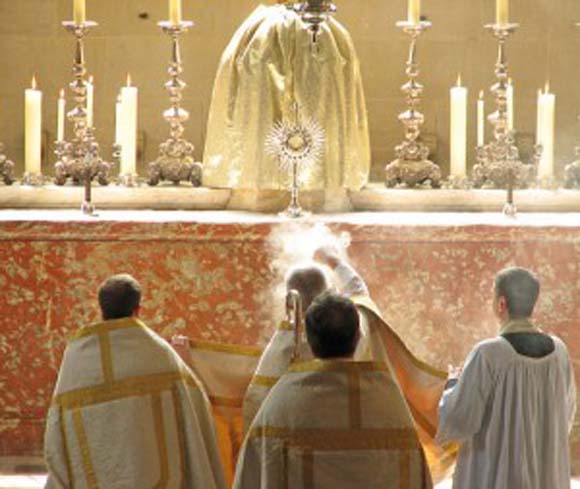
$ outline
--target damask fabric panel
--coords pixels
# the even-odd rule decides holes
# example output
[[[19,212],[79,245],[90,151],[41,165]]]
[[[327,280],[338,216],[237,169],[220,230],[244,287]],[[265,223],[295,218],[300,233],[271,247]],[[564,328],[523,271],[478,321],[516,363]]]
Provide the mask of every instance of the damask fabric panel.
[[[201,489],[225,489],[226,485],[208,401],[200,383],[167,343],[136,319],[121,319],[83,328],[76,333],[67,347],[47,421],[45,451],[49,474],[47,485],[48,489],[61,489],[73,487],[90,489],[105,488],[132,489],[136,487],[162,487],[178,489],[184,486]]]
[[[209,117],[204,158],[204,186],[249,189],[282,189],[288,185],[288,171],[280,168],[278,159],[265,152],[266,139],[275,122],[294,117],[294,102],[298,103],[301,116],[315,119],[325,131],[325,146],[320,162],[302,173],[301,184],[303,188],[314,189],[338,188],[361,189],[368,181],[370,166],[370,146],[366,106],[359,63],[352,40],[343,26],[333,19],[322,25],[317,46],[311,44],[311,35],[297,14],[281,5],[257,8],[237,31],[223,54],[215,81]]]

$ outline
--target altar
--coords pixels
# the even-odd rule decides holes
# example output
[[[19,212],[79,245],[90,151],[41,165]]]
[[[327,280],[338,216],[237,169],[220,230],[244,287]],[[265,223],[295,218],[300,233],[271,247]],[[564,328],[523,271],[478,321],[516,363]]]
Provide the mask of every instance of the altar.
[[[350,240],[349,255],[389,322],[418,356],[439,367],[460,363],[475,343],[498,332],[491,308],[493,277],[500,268],[515,264],[535,270],[543,284],[537,314],[540,325],[565,340],[576,365],[580,362],[580,299],[579,264],[580,248],[580,213],[527,213],[511,219],[499,213],[422,213],[356,212],[345,214],[324,214],[298,221],[289,221],[267,214],[215,211],[198,212],[176,211],[101,210],[98,217],[85,217],[76,210],[0,210],[0,255],[3,265],[0,274],[0,350],[2,354],[0,401],[0,457],[41,455],[45,417],[67,336],[80,326],[97,320],[96,288],[103,279],[114,273],[131,272],[144,286],[142,318],[165,338],[179,332],[199,340],[234,345],[264,345],[272,332],[282,299],[275,294],[281,277],[274,266],[273,239],[286,239],[314,226],[326,225],[333,234],[348,233]],[[575,474],[580,471],[580,425],[575,426],[572,442]]]

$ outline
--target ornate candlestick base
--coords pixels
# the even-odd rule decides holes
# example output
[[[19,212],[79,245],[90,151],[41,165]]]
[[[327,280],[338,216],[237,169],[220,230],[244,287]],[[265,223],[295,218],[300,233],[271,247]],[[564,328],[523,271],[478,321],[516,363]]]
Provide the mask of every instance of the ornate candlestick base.
[[[473,169],[472,177],[473,185],[477,188],[498,188],[507,189],[510,182],[517,188],[526,188],[532,185],[535,179],[537,165],[541,156],[542,148],[537,145],[531,163],[525,164],[520,160],[518,148],[513,143],[513,136],[510,132],[507,136],[498,138],[485,146],[477,148],[477,163]]]
[[[7,158],[7,157],[4,153],[4,144],[0,142],[0,177],[5,185],[11,185],[15,182],[14,173],[14,168],[15,166],[13,162]]]
[[[45,176],[41,173],[35,174],[37,173],[28,173],[28,172],[24,174],[22,181],[22,185],[27,186],[40,186],[44,185],[45,181]]]
[[[405,140],[395,148],[396,159],[385,167],[385,183],[387,187],[405,186],[412,187],[423,185],[438,187],[441,179],[441,170],[434,162],[428,160],[429,150],[425,144],[420,141],[420,132],[425,120],[424,115],[420,112],[419,107],[423,90],[423,85],[417,81],[420,73],[416,54],[417,50],[417,42],[420,35],[431,26],[430,22],[422,21],[417,24],[404,21],[397,23],[397,27],[401,28],[411,39],[408,58],[406,64],[406,73],[409,81],[400,88],[405,95],[407,110],[399,115],[398,119],[404,125],[405,135]]]
[[[135,187],[139,186],[139,178],[137,174],[125,174],[119,176],[117,182],[118,185],[126,187]]]
[[[163,32],[169,35],[172,41],[172,56],[168,71],[170,79],[165,85],[170,97],[171,107],[164,112],[163,116],[170,126],[170,138],[160,145],[158,159],[149,165],[149,185],[157,185],[160,181],[167,180],[177,184],[182,180],[191,182],[194,187],[199,187],[202,183],[202,164],[194,160],[194,146],[183,138],[184,124],[189,118],[189,113],[180,106],[182,98],[182,93],[187,84],[179,78],[183,71],[183,67],[180,46],[180,36],[195,24],[189,21],[184,21],[178,24],[173,24],[169,22],[160,22],[159,25]]]
[[[439,167],[434,163],[427,159],[429,150],[423,143],[415,141],[406,141],[395,148],[397,159],[390,163],[385,169],[385,183],[387,187],[406,186],[413,187],[427,184],[432,187],[439,187],[442,175]]]
[[[572,189],[580,189],[580,147],[575,147],[575,154],[578,159],[565,167],[564,180],[564,184],[565,188]]]
[[[200,187],[202,183],[203,166],[200,162],[196,162],[194,158],[194,145],[182,139],[170,139],[160,145],[160,154],[157,160],[153,162],[149,165],[149,185],[154,186],[165,180],[178,184],[182,181],[188,181],[195,187]]]
[[[473,182],[466,176],[455,176],[451,175],[441,183],[441,187],[445,189],[468,190],[473,189]]]

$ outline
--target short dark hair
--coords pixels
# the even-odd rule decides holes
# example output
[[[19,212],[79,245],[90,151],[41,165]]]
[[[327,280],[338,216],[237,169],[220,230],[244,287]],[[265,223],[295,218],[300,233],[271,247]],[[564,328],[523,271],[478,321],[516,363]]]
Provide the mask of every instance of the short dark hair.
[[[141,296],[141,286],[131,275],[125,274],[119,274],[111,277],[104,281],[99,288],[98,293],[98,299],[102,314],[104,320],[120,319],[132,316],[136,309],[140,306]]]
[[[351,300],[343,296],[331,293],[324,293],[316,298],[308,309],[305,317],[307,339],[315,357],[323,359],[327,358],[348,357],[354,355],[359,339],[359,316],[355,305]]]
[[[292,269],[288,272],[285,280],[288,291],[292,290],[296,290],[300,295],[304,309],[307,309],[315,298],[319,295],[325,292],[328,288],[328,282],[324,272],[318,265],[309,265],[311,266],[297,267]]]
[[[537,277],[530,271],[526,269],[518,267],[511,267],[503,270],[498,273],[495,279],[495,291],[496,297],[503,297],[506,299],[509,318],[514,319],[529,318],[532,314],[540,292],[540,283]]]

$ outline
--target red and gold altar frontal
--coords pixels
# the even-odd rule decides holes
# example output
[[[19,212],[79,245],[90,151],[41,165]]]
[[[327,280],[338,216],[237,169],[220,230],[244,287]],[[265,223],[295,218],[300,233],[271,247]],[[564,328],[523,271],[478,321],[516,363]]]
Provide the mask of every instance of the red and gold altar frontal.
[[[542,290],[536,316],[540,326],[564,339],[575,362],[580,361],[580,286],[579,277],[580,235],[576,214],[521,215],[518,221],[509,221],[499,214],[404,214],[376,213],[323,216],[297,224],[272,217],[237,213],[115,212],[103,213],[99,221],[84,219],[78,212],[4,211],[0,220],[0,311],[0,352],[3,360],[0,369],[0,456],[41,454],[45,417],[67,337],[78,328],[98,320],[96,288],[110,274],[125,272],[133,274],[144,287],[142,320],[165,337],[184,333],[194,339],[233,345],[263,345],[272,332],[284,298],[277,295],[280,278],[273,238],[293,235],[322,224],[335,234],[348,233],[351,241],[349,255],[389,322],[419,357],[439,367],[460,363],[476,342],[498,333],[491,309],[493,278],[498,269],[515,264],[535,270],[541,280]],[[572,447],[577,472],[580,460],[580,432],[576,428]]]

